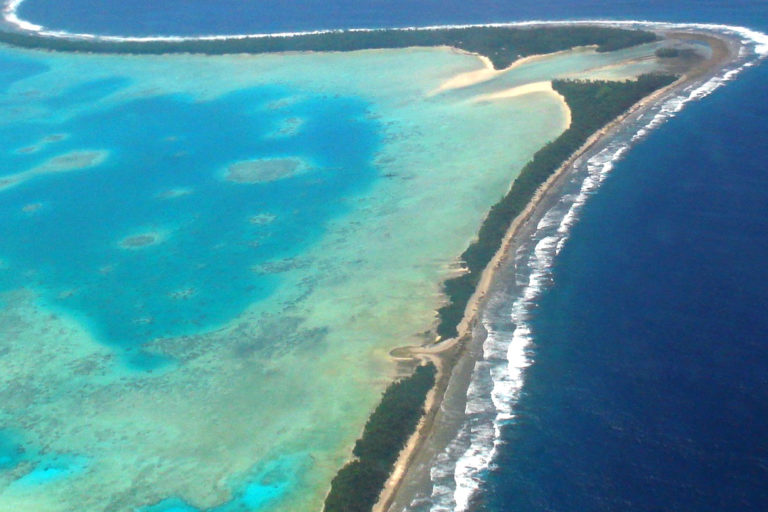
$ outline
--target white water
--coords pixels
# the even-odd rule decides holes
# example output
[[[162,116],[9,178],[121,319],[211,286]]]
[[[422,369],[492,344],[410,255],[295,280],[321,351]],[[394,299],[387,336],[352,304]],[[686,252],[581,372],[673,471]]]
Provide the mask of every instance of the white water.
[[[630,132],[617,135],[600,151],[583,162],[577,163],[577,175],[583,175],[579,193],[564,196],[542,218],[538,224],[530,245],[521,245],[514,259],[515,274],[519,291],[517,297],[492,297],[481,320],[487,332],[483,347],[483,357],[476,364],[468,391],[464,425],[457,437],[438,458],[432,473],[433,490],[430,500],[431,512],[468,511],[473,498],[480,491],[485,473],[492,469],[498,448],[502,443],[501,430],[504,425],[514,421],[516,405],[525,382],[525,370],[534,363],[533,352],[534,334],[529,321],[537,300],[552,281],[552,265],[568,239],[586,201],[600,187],[615,165],[637,141],[678,113],[687,103],[703,98],[736,77],[743,69],[753,66],[760,59],[768,56],[768,35],[737,27],[714,25],[684,25],[688,28],[712,30],[741,37],[743,44],[742,61],[703,83],[691,86],[670,97],[638,118]],[[512,304],[505,309],[514,327],[512,331],[493,327],[499,319],[492,319],[489,311],[498,311],[499,300]]]
[[[433,30],[449,28],[492,27],[519,27],[545,25],[599,24],[656,30],[665,29],[691,29],[711,31],[739,37],[743,44],[740,64],[697,86],[693,86],[671,97],[642,117],[633,134],[616,138],[601,151],[583,163],[584,177],[578,193],[564,196],[538,223],[534,247],[522,246],[515,255],[516,275],[520,291],[517,297],[491,297],[487,311],[502,302],[509,304],[508,315],[515,328],[511,332],[494,328],[487,314],[481,319],[488,334],[483,345],[483,358],[477,362],[467,394],[466,421],[458,436],[438,458],[437,463],[431,470],[433,489],[430,501],[432,512],[467,511],[473,498],[480,489],[484,473],[492,467],[501,439],[501,427],[515,419],[515,407],[525,381],[525,369],[534,363],[532,345],[535,337],[529,322],[532,309],[543,290],[551,284],[553,262],[565,244],[584,204],[599,187],[613,168],[616,161],[622,158],[635,142],[646,136],[649,132],[677,114],[687,103],[704,97],[734,78],[738,73],[768,55],[768,35],[743,27],[712,24],[676,24],[641,21],[588,20],[584,21],[535,21],[508,23],[411,27],[396,30]],[[178,36],[126,37],[53,31],[19,18],[17,11],[23,0],[8,0],[3,7],[3,20],[10,26],[18,30],[48,37],[105,41],[164,41],[219,40],[273,37],[286,37],[337,32],[332,30],[265,34],[248,34],[183,37]],[[385,30],[360,28],[350,31],[368,31]]]
[[[760,56],[768,55],[768,35],[745,27],[718,24],[700,23],[670,23],[639,20],[596,20],[564,20],[556,21],[536,20],[516,22],[477,24],[463,24],[402,27],[393,29],[403,31],[454,29],[484,27],[525,27],[545,25],[553,26],[574,25],[604,25],[655,30],[678,29],[699,29],[738,35],[745,45],[752,46],[755,53]],[[72,39],[84,39],[114,42],[186,41],[199,40],[220,40],[274,37],[289,37],[344,32],[373,32],[391,29],[381,28],[359,28],[289,32],[190,36],[175,36],[171,35],[155,36],[114,36],[85,33],[74,33],[58,30],[50,30],[43,26],[21,19],[18,15],[18,9],[25,0],[5,0],[3,11],[3,21],[8,25],[24,32],[31,32],[41,36]]]

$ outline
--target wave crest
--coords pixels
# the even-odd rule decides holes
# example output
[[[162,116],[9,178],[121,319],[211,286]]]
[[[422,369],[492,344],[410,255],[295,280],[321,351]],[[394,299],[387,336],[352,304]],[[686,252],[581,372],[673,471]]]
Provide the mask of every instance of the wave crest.
[[[552,281],[552,266],[557,256],[565,245],[585,203],[599,188],[613,169],[617,161],[623,158],[635,143],[647,136],[651,131],[675,116],[689,103],[705,97],[732,80],[742,71],[768,55],[768,35],[740,27],[686,24],[685,28],[711,30],[741,37],[743,51],[738,62],[702,83],[695,83],[671,94],[649,108],[602,145],[602,149],[575,165],[574,176],[581,180],[577,192],[564,194],[541,218],[529,242],[521,245],[509,264],[514,271],[518,291],[514,297],[491,296],[480,320],[488,334],[483,344],[483,356],[476,364],[467,396],[465,422],[458,435],[438,458],[432,472],[433,491],[429,500],[432,512],[454,511],[459,512],[470,510],[472,501],[480,492],[485,475],[491,470],[498,450],[502,443],[501,432],[504,425],[514,421],[516,406],[524,385],[526,369],[534,362],[533,347],[535,335],[529,321],[538,299]],[[514,326],[513,330],[493,327],[500,322],[498,315],[506,316]],[[499,303],[505,301],[507,306],[499,307]],[[656,28],[663,24],[650,24]]]

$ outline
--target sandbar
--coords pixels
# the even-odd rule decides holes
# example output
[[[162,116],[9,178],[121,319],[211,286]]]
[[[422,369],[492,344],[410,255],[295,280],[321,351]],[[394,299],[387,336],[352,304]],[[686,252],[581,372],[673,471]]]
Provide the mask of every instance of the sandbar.
[[[488,56],[474,54],[481,62],[483,67],[479,69],[459,74],[445,81],[436,89],[429,94],[430,96],[451,90],[465,88],[480,84],[489,81],[498,76],[506,73],[525,64],[570,53],[578,50],[593,49],[597,46],[579,46],[568,49],[544,54],[532,55],[520,58],[507,67],[502,69],[496,69]],[[462,50],[461,53],[468,53]]]
[[[650,109],[692,84],[704,83],[739,58],[740,40],[701,31],[677,30],[673,31],[660,31],[661,35],[671,38],[694,38],[706,41],[712,49],[712,56],[688,68],[678,80],[644,98],[593,135],[572,155],[559,168],[536,192],[524,210],[508,227],[501,246],[485,269],[467,306],[456,337],[417,347],[403,347],[390,352],[393,359],[412,364],[413,360],[434,363],[438,369],[436,385],[427,397],[424,415],[417,428],[402,451],[373,511],[378,512],[403,512],[407,510],[413,498],[431,487],[430,469],[434,464],[436,458],[453,438],[460,421],[456,419],[457,410],[446,411],[442,406],[447,399],[450,385],[450,399],[461,404],[465,398],[475,360],[482,356],[482,339],[473,338],[473,330],[485,305],[486,298],[498,270],[516,251],[525,237],[535,231],[536,224],[558,195],[563,185],[576,169],[577,162],[597,152],[626,124],[634,121]],[[546,89],[542,83],[532,83],[490,95],[484,100],[496,100]],[[456,81],[452,84],[465,84],[469,81],[466,76],[463,81]]]

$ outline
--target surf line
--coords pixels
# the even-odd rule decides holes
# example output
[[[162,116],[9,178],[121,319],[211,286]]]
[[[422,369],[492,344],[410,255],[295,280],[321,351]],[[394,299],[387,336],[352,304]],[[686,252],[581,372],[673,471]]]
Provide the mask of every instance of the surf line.
[[[511,333],[495,332],[489,319],[479,318],[487,334],[482,343],[482,372],[491,376],[490,389],[480,389],[478,374],[473,374],[466,390],[465,425],[472,421],[472,430],[460,430],[459,435],[434,460],[439,467],[431,473],[432,491],[430,498],[432,512],[451,510],[462,512],[471,510],[473,498],[480,492],[483,475],[494,464],[501,441],[502,427],[514,418],[516,404],[525,382],[525,369],[533,363],[530,350],[535,338],[529,318],[542,291],[550,286],[554,261],[566,243],[584,205],[634,144],[681,111],[685,105],[709,95],[733,79],[745,69],[754,65],[766,55],[759,47],[760,43],[749,38],[723,66],[713,66],[717,72],[702,80],[682,81],[641,100],[628,115],[616,120],[615,130],[605,132],[603,147],[580,163],[576,160],[572,166],[573,172],[582,174],[580,189],[575,196],[563,196],[542,215],[531,235],[533,242],[508,247],[505,258],[523,257],[517,264],[526,266],[528,273],[526,280],[514,297],[509,313],[514,328]],[[748,58],[743,51],[747,42],[754,44],[754,55]],[[458,454],[451,460],[450,453]]]
[[[431,31],[453,29],[488,28],[518,28],[546,26],[606,26],[655,30],[663,30],[686,29],[724,32],[740,36],[745,42],[749,41],[755,44],[755,52],[762,56],[768,55],[768,35],[742,26],[704,23],[673,23],[644,20],[615,20],[603,19],[581,20],[558,20],[554,21],[540,20],[470,24],[454,24],[415,26],[384,28],[369,28],[321,29],[309,31],[189,36],[159,35],[155,36],[116,36],[87,33],[76,33],[60,30],[50,30],[42,25],[20,18],[17,11],[25,0],[6,0],[3,10],[3,20],[8,27],[24,32],[46,37],[111,42],[173,42],[196,41],[213,41],[270,38],[285,38],[349,32],[410,31]]]

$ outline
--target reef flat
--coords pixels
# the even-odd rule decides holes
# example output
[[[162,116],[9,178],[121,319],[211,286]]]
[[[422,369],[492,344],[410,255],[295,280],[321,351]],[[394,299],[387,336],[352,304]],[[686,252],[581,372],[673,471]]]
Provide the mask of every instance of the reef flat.
[[[568,140],[567,132],[535,156],[525,170],[546,169],[539,181],[523,180],[523,173],[514,183],[507,196],[494,206],[485,220],[479,236],[462,256],[469,260],[480,257],[482,262],[474,267],[482,273],[473,278],[470,264],[467,272],[446,284],[449,296],[459,299],[441,309],[441,324],[448,339],[429,346],[405,348],[392,352],[395,357],[416,357],[449,368],[428,401],[426,414],[415,436],[408,442],[373,511],[443,510],[447,505],[458,511],[472,510],[478,500],[481,475],[490,468],[497,450],[498,428],[515,417],[514,405],[522,385],[530,341],[529,310],[535,297],[545,286],[552,259],[560,250],[581,205],[630,147],[690,101],[706,96],[765,55],[758,38],[742,40],[733,32],[719,27],[708,30],[697,29],[659,32],[674,46],[687,39],[707,46],[700,59],[674,62],[669,69],[680,73],[676,80],[652,76],[647,90],[627,99],[632,105],[587,98],[592,94],[611,95],[602,81],[555,82],[555,89],[564,94],[576,117],[589,113],[581,122],[597,123],[571,143],[579,147],[551,160],[545,154]],[[494,278],[499,271],[505,275],[507,289],[503,294],[512,305],[515,337],[501,346],[490,333],[487,321],[481,319],[490,299],[498,298],[500,286]],[[470,444],[460,431],[462,423],[483,412],[476,399],[478,372],[491,374],[493,404],[499,409],[492,430],[484,429],[472,436]],[[530,265],[528,281],[509,284],[510,272],[523,276]],[[658,50],[657,57],[678,59],[684,52]],[[527,188],[524,199],[514,206],[516,194]],[[610,117],[608,104],[621,113],[609,122]],[[573,194],[573,184],[583,180],[580,193]],[[504,369],[498,373],[492,366],[499,360]],[[453,476],[450,488],[445,482],[447,476]],[[493,256],[486,261],[481,255]],[[557,234],[552,234],[553,221]]]
[[[669,64],[654,54],[665,43],[652,34],[643,45],[599,52],[594,46],[569,49],[574,40],[546,48],[560,52],[518,62],[505,71],[476,56],[444,47],[261,55],[92,55],[3,49],[0,58],[23,71],[3,84],[6,181],[2,231],[2,285],[3,395],[9,405],[3,412],[1,505],[20,510],[50,511],[89,510],[317,510],[384,390],[395,377],[409,375],[413,362],[396,368],[388,354],[397,347],[431,342],[434,314],[446,301],[439,284],[465,271],[456,262],[493,205],[539,149],[565,132],[575,119],[558,88],[530,85],[599,73],[622,79],[665,70]],[[450,367],[440,362],[438,380],[447,378]],[[72,41],[24,34],[36,41]]]

